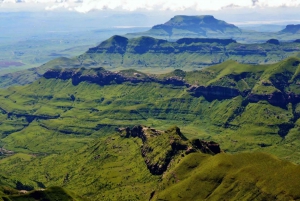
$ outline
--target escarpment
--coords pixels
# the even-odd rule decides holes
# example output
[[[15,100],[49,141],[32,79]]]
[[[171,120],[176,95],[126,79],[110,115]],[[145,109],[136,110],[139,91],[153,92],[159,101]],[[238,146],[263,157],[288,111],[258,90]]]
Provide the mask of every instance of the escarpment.
[[[179,70],[166,74],[158,75],[150,74],[132,70],[128,70],[113,72],[100,68],[84,69],[86,68],[74,69],[53,69],[48,71],[44,74],[44,78],[49,79],[53,79],[72,80],[72,85],[77,85],[83,82],[87,82],[100,85],[100,86],[128,83],[138,84],[147,83],[155,83],[163,85],[168,85],[176,87],[181,87],[194,97],[204,97],[208,100],[220,100],[229,99],[240,96],[247,102],[252,102],[267,101],[274,106],[278,106],[285,108],[288,103],[300,103],[299,77],[297,71],[300,61],[295,58],[290,58],[280,63],[269,66],[254,66],[249,69],[250,66],[242,66],[238,69],[239,73],[231,73],[220,76],[218,68],[222,68],[227,65],[221,72],[229,68],[238,68],[239,64],[235,62],[228,62],[221,65],[199,71],[187,72]],[[278,68],[287,68],[279,70],[283,72],[276,72]],[[274,75],[268,74],[275,71]],[[246,70],[242,71],[244,67]],[[201,77],[205,79],[203,81]]]

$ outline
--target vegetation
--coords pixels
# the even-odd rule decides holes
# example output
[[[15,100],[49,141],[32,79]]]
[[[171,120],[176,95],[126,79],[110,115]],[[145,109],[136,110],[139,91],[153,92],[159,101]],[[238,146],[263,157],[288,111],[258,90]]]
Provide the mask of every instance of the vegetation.
[[[299,185],[299,166],[287,162],[281,161],[269,155],[260,153],[228,155],[229,154],[219,154],[215,156],[211,156],[198,153],[194,153],[182,158],[177,166],[171,169],[166,173],[157,193],[155,193],[153,200],[295,200],[299,199],[300,194],[296,186]]]
[[[299,198],[299,166],[290,162],[299,163],[299,87],[299,69],[300,60],[296,58],[289,58],[276,64],[260,65],[240,64],[234,61],[230,61],[198,71],[188,72],[178,70],[165,74],[155,75],[132,70],[112,72],[99,68],[54,69],[48,72],[40,79],[29,85],[8,88],[0,90],[0,130],[1,137],[0,144],[6,154],[1,156],[0,165],[1,172],[0,183],[0,196],[7,200],[55,199],[61,197],[66,200],[143,200],[156,199],[177,200],[200,199],[217,200],[221,198],[238,200],[249,199],[275,199],[286,200]],[[216,154],[212,150],[196,146],[202,140],[214,145],[218,142],[226,153]],[[142,132],[136,135],[132,131],[128,132],[126,128],[139,124],[154,127],[159,130],[143,127]],[[117,128],[124,128],[120,134],[115,132]],[[27,190],[27,194],[19,195],[21,190]]]

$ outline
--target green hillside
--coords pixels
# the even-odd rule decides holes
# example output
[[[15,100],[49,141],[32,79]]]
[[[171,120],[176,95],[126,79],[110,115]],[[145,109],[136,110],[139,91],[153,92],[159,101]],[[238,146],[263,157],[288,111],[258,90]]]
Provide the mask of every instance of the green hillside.
[[[299,166],[294,165],[287,162],[281,161],[269,155],[258,153],[250,154],[238,154],[234,155],[222,154],[211,156],[200,154],[191,154],[183,158],[178,165],[165,174],[164,179],[158,188],[158,192],[153,196],[153,200],[271,200],[299,200],[300,196],[297,186],[299,185]]]
[[[42,184],[46,190],[31,191],[27,194],[20,194],[15,190],[14,195],[2,194],[4,200],[131,200],[217,200],[221,199],[238,200],[247,200],[251,199],[264,200],[299,200],[299,184],[300,170],[299,166],[262,153],[248,153],[231,155],[223,153],[214,154],[211,150],[219,150],[218,145],[213,142],[206,142],[198,140],[189,140],[175,127],[171,128],[165,132],[146,127],[137,127],[130,129],[120,129],[121,134],[113,134],[108,137],[102,137],[78,149],[70,150],[64,153],[45,156],[35,157],[26,162],[9,158],[4,163],[0,163],[0,167],[7,176],[18,179],[20,183],[27,180],[27,187],[39,189]],[[166,169],[158,175],[152,171],[155,163],[157,168],[161,167],[160,161],[156,164],[155,160],[164,161],[169,159],[169,163]],[[76,192],[77,196],[69,192]],[[60,187],[47,187],[55,185]]]
[[[150,74],[132,70],[113,72],[100,68],[55,68],[46,72],[42,78],[29,85],[8,88],[0,90],[0,137],[0,176],[0,194],[4,199],[21,200],[46,199],[55,200],[57,196],[69,200],[149,200],[150,196],[154,200],[183,200],[196,199],[219,200],[220,198],[236,200],[262,199],[299,200],[299,165],[300,148],[299,133],[299,102],[299,71],[300,59],[291,57],[275,64],[261,65],[240,64],[234,61],[229,61],[197,71],[186,72],[179,69],[165,74]],[[21,190],[27,190],[29,194],[19,195]],[[56,185],[60,188],[50,188]]]

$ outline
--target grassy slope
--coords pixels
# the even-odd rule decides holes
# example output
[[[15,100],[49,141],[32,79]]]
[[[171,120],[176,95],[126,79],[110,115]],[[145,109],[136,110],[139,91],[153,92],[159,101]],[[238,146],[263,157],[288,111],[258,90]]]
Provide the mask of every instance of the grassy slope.
[[[153,200],[296,200],[300,199],[300,194],[298,189],[300,170],[299,166],[280,160],[269,155],[260,153],[228,155],[229,154],[221,154],[214,156],[205,155],[196,153],[197,154],[191,154],[183,158],[174,168],[169,170],[164,176],[164,180],[160,185],[156,194]]]
[[[39,191],[19,196],[10,196],[10,200],[35,200],[31,198],[41,197],[45,199],[76,200],[148,200],[155,191],[153,200],[222,200],[272,200],[276,199],[283,200],[300,199],[299,188],[300,170],[298,166],[263,153],[248,153],[232,155],[223,153],[212,156],[207,154],[195,153],[187,155],[183,152],[177,154],[173,159],[166,172],[161,176],[154,176],[150,174],[142,157],[140,147],[142,141],[137,138],[125,138],[118,135],[112,135],[108,137],[103,137],[79,149],[71,150],[61,154],[53,154],[48,156],[38,157],[26,162],[15,161],[8,158],[7,162],[0,164],[0,168],[4,171],[6,175],[21,182],[28,181],[27,186],[39,187],[36,182],[47,187],[52,185],[63,187],[66,191],[60,188],[47,188],[47,191]],[[153,153],[160,153],[170,146],[169,142],[171,135],[166,133],[169,137],[159,137],[159,142],[155,140],[148,143],[155,143]],[[80,196],[75,196],[69,191],[74,192]]]

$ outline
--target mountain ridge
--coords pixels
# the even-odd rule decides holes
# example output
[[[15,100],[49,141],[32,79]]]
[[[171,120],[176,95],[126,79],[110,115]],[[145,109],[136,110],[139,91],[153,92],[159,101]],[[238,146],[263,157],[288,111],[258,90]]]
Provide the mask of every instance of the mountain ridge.
[[[259,44],[241,44],[231,39],[183,38],[173,42],[144,36],[139,38],[131,39],[121,36],[113,36],[95,47],[91,48],[82,55],[72,58],[59,58],[51,61],[37,68],[27,70],[8,74],[1,76],[0,86],[5,87],[17,84],[22,85],[30,83],[39,78],[49,69],[56,68],[79,68],[83,67],[88,68],[93,68],[104,67],[110,70],[116,71],[130,68],[134,68],[146,72],[162,72],[171,71],[178,68],[189,71],[221,63],[227,60],[234,60],[240,63],[261,64],[275,63],[290,56],[298,56],[300,48],[300,43],[296,41],[292,42],[283,42],[271,40],[267,42]]]

